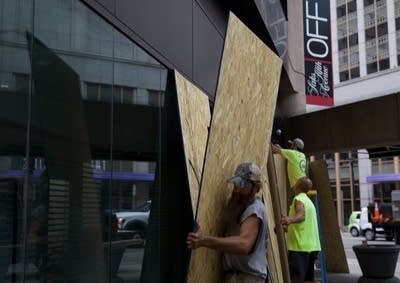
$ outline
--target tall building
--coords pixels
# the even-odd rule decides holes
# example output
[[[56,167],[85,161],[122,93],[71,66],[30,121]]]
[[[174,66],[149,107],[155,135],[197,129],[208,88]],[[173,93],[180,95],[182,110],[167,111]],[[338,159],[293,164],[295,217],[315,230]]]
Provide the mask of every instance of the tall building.
[[[335,106],[339,106],[397,93],[400,89],[400,0],[333,0],[331,4],[331,30],[332,36]],[[393,189],[399,188],[400,173],[398,157],[400,153],[398,145],[388,144],[366,149],[354,148],[350,151],[329,154],[325,155],[329,167],[332,190],[338,210],[338,221],[340,225],[345,225],[352,210],[357,210],[375,201],[382,202],[391,202],[390,194]],[[323,109],[322,107],[308,106],[308,111],[314,111]]]

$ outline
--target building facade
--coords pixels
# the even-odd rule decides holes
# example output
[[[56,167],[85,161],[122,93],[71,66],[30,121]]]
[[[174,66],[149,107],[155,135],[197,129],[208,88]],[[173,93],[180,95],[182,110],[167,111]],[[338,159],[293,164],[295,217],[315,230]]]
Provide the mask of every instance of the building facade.
[[[339,106],[396,93],[400,88],[400,23],[400,0],[351,0],[331,1],[332,40],[335,93],[335,106]],[[340,226],[347,224],[350,213],[374,202],[391,202],[390,192],[399,186],[398,146],[389,143],[380,147],[365,149],[355,148],[351,151],[339,152],[325,155],[330,172],[332,191],[338,210],[338,221]],[[321,107],[307,106],[308,111],[314,111],[321,110]]]
[[[166,98],[173,85],[170,74],[176,70],[206,93],[213,105],[229,12],[233,11],[272,49],[283,58],[289,53],[286,1],[250,1],[246,3],[204,0],[146,1],[114,0],[1,0],[0,6],[0,216],[3,222],[0,229],[0,282],[186,282],[189,254],[185,242],[186,234],[193,229],[194,211],[184,176],[182,143],[176,117],[168,116],[174,109]],[[286,89],[280,93],[290,92],[292,66],[298,64],[294,60],[282,76]],[[298,112],[304,109],[304,103],[296,107]]]

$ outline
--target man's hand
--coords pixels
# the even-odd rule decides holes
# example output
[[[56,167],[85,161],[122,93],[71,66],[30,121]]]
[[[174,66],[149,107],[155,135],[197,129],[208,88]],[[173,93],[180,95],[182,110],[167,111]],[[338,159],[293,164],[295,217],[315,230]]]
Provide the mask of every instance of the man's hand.
[[[204,238],[201,231],[198,229],[197,228],[197,232],[192,232],[188,234],[186,241],[187,247],[190,249],[196,249],[202,246],[202,242]]]
[[[285,227],[286,225],[286,227],[290,224],[292,223],[291,218],[287,216],[282,216],[281,221],[282,226]]]
[[[277,154],[281,154],[281,146],[278,144],[272,144],[271,147],[273,153]]]

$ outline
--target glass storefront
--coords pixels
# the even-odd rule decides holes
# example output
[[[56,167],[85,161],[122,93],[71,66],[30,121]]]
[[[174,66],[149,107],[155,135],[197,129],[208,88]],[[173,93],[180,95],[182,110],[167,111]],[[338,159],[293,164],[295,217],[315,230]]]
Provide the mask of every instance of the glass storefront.
[[[161,133],[161,116],[168,72],[162,65],[78,0],[1,0],[0,5],[0,218],[0,282],[141,282],[143,261],[148,233],[149,216],[154,204],[155,177],[160,163]]]

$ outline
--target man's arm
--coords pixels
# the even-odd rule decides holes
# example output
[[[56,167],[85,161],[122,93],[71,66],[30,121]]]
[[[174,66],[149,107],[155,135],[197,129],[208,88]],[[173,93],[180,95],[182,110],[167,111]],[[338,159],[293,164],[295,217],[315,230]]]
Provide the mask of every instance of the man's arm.
[[[283,216],[281,222],[284,227],[293,223],[299,223],[304,221],[305,219],[305,213],[304,204],[300,201],[295,200],[295,209],[296,213],[295,216],[291,217],[287,216]]]
[[[242,222],[240,228],[240,234],[237,236],[221,237],[203,236],[201,232],[193,232],[188,234],[187,240],[187,244],[188,248],[195,249],[201,247],[205,247],[217,250],[227,253],[234,254],[249,254],[252,252],[262,223],[260,219],[254,215],[251,215]]]

